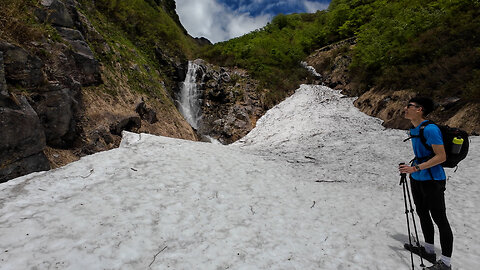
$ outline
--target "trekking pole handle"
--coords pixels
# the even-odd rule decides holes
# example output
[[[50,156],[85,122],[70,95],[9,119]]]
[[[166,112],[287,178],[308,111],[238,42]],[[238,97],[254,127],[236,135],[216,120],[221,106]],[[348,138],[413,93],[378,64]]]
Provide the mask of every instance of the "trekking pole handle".
[[[401,173],[400,175],[401,177],[399,185],[401,185],[405,180],[406,182],[406,173]],[[398,164],[400,165],[398,166],[405,165],[405,164],[406,163],[402,162]]]

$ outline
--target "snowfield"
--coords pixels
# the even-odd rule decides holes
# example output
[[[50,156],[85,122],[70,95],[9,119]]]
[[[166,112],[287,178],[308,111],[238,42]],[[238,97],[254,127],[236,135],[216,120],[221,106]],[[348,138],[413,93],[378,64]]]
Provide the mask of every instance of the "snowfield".
[[[407,137],[405,131],[385,129],[379,120],[359,112],[352,104],[353,99],[344,97],[338,92],[323,86],[302,85],[295,94],[266,113],[248,135],[234,144],[227,146],[124,132],[120,148],[88,156],[59,169],[27,175],[0,185],[0,269],[18,270],[29,269],[325,269],[411,269],[409,252],[403,249],[403,243],[408,241],[403,195],[397,168],[399,162],[407,162],[412,158],[411,144],[401,141]],[[447,210],[455,237],[452,269],[476,270],[480,261],[480,231],[478,227],[480,218],[480,172],[479,137],[471,137],[470,155],[460,165],[457,171],[447,169],[448,180],[446,194]],[[421,261],[415,256],[416,269]],[[440,253],[437,234],[437,253]]]

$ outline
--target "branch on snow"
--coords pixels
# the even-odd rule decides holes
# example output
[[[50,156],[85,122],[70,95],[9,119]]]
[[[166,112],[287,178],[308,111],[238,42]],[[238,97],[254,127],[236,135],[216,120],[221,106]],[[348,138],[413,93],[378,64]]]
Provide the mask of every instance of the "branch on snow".
[[[153,260],[149,265],[150,268],[151,266],[155,261],[157,256],[167,248],[169,246],[166,246],[156,254],[154,256]]]
[[[321,183],[346,183],[346,181],[342,180],[317,180],[314,182]]]

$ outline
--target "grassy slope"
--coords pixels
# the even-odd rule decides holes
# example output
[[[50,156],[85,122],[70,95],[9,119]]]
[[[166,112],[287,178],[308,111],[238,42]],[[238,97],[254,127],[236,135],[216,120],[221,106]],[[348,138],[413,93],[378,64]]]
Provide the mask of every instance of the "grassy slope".
[[[133,91],[159,98],[166,95],[165,90],[171,91],[171,86],[175,83],[171,79],[172,67],[168,65],[162,65],[155,55],[156,48],[175,63],[193,57],[194,53],[198,50],[198,46],[190,36],[186,35],[185,30],[171,16],[172,11],[164,8],[162,2],[151,0],[112,1],[104,0],[91,1],[79,0],[79,10],[86,15],[95,28],[104,38],[106,43],[111,49],[106,53],[100,49],[106,44],[97,44],[92,40],[87,40],[99,60],[105,68],[113,73],[123,72],[115,76],[127,75],[128,85]],[[36,0],[1,0],[0,5],[0,37],[5,40],[31,50],[34,53],[38,53],[31,44],[32,41],[41,41],[47,39],[61,42],[61,39],[56,31],[50,24],[40,24],[32,14],[34,9],[40,5]],[[111,94],[117,93],[121,89],[116,89],[113,82],[118,78],[109,78],[108,71],[106,74],[105,91]],[[172,1],[166,1],[170,9]],[[123,70],[117,70],[120,65]]]
[[[82,9],[113,50],[110,54],[96,55],[110,69],[114,69],[118,62],[124,67],[124,72],[133,90],[138,92],[156,97],[161,97],[165,89],[163,82],[167,87],[167,91],[171,91],[171,87],[175,83],[171,79],[172,67],[168,65],[162,65],[155,55],[155,49],[159,50],[175,62],[187,59],[192,56],[197,47],[192,38],[186,35],[182,27],[178,25],[168,14],[161,5],[157,5],[156,2],[139,0],[129,1],[112,1],[102,0],[93,2],[80,0]]]

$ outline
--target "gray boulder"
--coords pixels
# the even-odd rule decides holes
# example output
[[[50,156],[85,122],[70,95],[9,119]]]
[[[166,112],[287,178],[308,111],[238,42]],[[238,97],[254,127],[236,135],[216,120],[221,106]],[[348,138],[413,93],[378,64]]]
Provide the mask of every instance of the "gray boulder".
[[[42,23],[47,22],[51,23],[52,25],[73,28],[74,26],[74,22],[67,8],[64,3],[58,0],[42,0],[41,3],[44,8],[38,8],[35,12],[35,14]]]
[[[110,130],[111,134],[121,136],[122,131],[124,130],[128,131],[133,132],[139,131],[137,130],[141,128],[141,121],[140,117],[136,116],[130,116],[132,117],[127,117],[119,121],[118,123],[111,125]]]
[[[0,177],[0,182],[4,182],[10,179],[36,171],[50,170],[49,162],[43,152],[46,142],[44,132],[36,113],[27,101],[25,97],[16,98],[15,96],[9,97],[0,96],[0,139]]]
[[[44,64],[41,59],[28,53],[27,51],[17,46],[4,42],[0,42],[0,49],[3,53],[4,72],[6,81],[11,84],[17,84],[26,87],[36,87],[45,83],[46,81],[46,76],[43,70]]]
[[[70,44],[72,49],[71,53],[75,62],[76,68],[79,71],[74,73],[74,77],[83,85],[95,85],[101,83],[101,78],[99,64],[95,58],[94,54],[84,38],[84,37],[80,31],[74,29],[62,27],[57,27],[56,29],[63,38]]]
[[[53,84],[48,86],[48,91],[37,93],[31,96],[33,103],[32,103],[35,110],[45,131],[46,140],[48,145],[53,147],[64,148],[71,146],[76,136],[75,133],[75,129],[76,125],[75,116],[76,107],[78,103],[75,97],[75,93],[76,91],[59,84]]]
[[[0,184],[7,181],[30,173],[49,170],[50,166],[49,162],[47,158],[43,152],[40,152],[33,155],[26,157],[11,164],[5,166],[0,167]]]
[[[151,124],[158,122],[158,119],[156,115],[156,111],[154,109],[147,107],[146,103],[142,100],[136,107],[135,111],[138,113],[141,119],[146,121]]]

